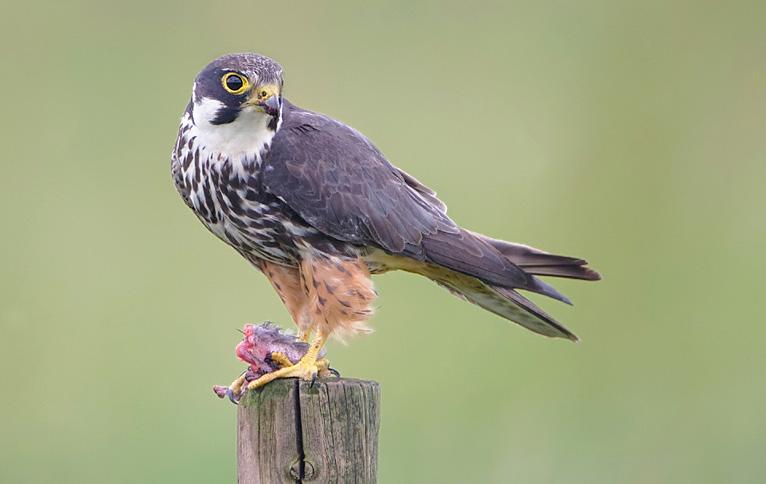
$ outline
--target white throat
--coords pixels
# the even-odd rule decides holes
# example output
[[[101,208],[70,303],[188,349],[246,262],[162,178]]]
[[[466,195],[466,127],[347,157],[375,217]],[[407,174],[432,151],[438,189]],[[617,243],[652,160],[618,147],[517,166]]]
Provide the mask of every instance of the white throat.
[[[194,133],[201,147],[212,155],[212,160],[223,160],[227,159],[233,162],[242,162],[246,160],[260,161],[261,154],[270,144],[275,132],[267,127],[272,118],[265,113],[257,111],[251,107],[244,108],[233,122],[219,125],[211,124],[208,120],[215,118],[216,114],[223,104],[216,100],[208,98],[204,98],[193,104]],[[281,121],[281,112],[278,120],[277,129]]]

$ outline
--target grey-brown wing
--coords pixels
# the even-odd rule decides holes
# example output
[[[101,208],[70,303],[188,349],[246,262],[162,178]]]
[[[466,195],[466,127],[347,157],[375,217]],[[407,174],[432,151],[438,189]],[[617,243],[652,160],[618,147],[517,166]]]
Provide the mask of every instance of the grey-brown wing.
[[[263,183],[265,188],[286,203],[312,226],[335,238],[357,244],[373,244],[393,253],[402,253],[410,246],[419,246],[424,237],[439,232],[456,233],[460,230],[447,215],[441,202],[435,203],[435,195],[424,188],[419,190],[412,186],[416,181],[391,165],[365,137],[351,128],[324,116],[294,109],[287,114],[283,125],[275,137],[263,168]]]

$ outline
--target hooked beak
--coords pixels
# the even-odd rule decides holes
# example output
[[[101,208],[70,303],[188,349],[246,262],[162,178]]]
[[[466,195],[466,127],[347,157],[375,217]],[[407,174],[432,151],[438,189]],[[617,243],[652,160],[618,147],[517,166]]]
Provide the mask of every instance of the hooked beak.
[[[245,104],[253,106],[259,111],[263,112],[271,116],[277,116],[279,113],[281,102],[278,87],[275,85],[263,85],[253,88],[252,92]]]
[[[278,115],[280,108],[280,101],[279,96],[275,95],[270,97],[258,105],[262,106],[265,112],[270,115],[274,116]]]

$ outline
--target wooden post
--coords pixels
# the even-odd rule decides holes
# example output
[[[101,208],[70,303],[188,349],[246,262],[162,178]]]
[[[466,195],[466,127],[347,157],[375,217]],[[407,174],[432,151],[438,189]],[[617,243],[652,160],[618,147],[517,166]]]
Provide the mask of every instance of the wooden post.
[[[377,478],[377,457],[380,414],[380,388],[376,382],[351,379],[330,378],[317,380],[312,387],[310,382],[293,379],[275,380],[259,390],[247,392],[240,402],[238,410],[237,461],[239,484],[260,484],[305,482],[328,483],[375,483]]]

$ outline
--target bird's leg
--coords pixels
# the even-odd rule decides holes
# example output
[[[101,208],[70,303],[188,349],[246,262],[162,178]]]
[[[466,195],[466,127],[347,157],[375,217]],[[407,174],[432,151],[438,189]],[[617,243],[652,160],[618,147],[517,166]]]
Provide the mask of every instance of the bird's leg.
[[[320,352],[327,340],[327,336],[320,332],[316,336],[307,353],[303,356],[299,362],[292,366],[280,369],[262,376],[248,384],[247,388],[252,389],[259,388],[276,379],[297,377],[306,380],[314,380],[323,368],[326,363],[316,361]]]
[[[299,332],[298,337],[302,342],[307,343],[308,343],[314,330],[316,325],[315,324],[311,324],[311,325],[304,329],[300,329]]]

